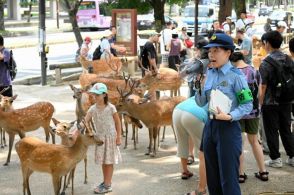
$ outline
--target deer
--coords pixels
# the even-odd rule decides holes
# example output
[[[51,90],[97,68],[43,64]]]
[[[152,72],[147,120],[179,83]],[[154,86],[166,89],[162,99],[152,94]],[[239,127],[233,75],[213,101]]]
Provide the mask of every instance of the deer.
[[[70,134],[70,130],[73,126],[74,125],[74,121],[70,123],[65,122],[61,122],[54,118],[51,119],[56,127],[57,128],[53,131],[57,134],[56,135],[60,136],[62,145],[70,147],[71,146],[74,144],[74,140],[72,135]],[[73,189],[74,188],[73,177],[75,169],[74,167],[73,169],[68,175],[68,180],[66,180],[67,176],[66,174],[64,177],[64,182],[63,189],[61,194],[65,194],[65,190],[68,186],[70,184],[70,180],[72,180],[72,192],[72,194],[74,190]],[[87,184],[87,156],[85,156],[84,161],[85,173],[84,184]]]
[[[177,95],[177,90],[178,92],[180,88],[183,81],[180,76],[178,72],[172,69],[168,68],[159,68],[158,74],[156,75],[152,74],[152,72],[147,70],[145,76],[141,79],[139,80],[139,84],[138,88],[148,89],[151,92],[157,90],[162,91],[167,90],[171,90],[171,97]]]
[[[74,93],[73,97],[76,99],[76,111],[75,109],[77,119],[77,123],[79,124],[86,114],[91,105],[95,104],[95,95],[87,91],[90,86],[87,87],[87,89],[80,89],[75,87],[71,84],[69,84],[70,87]],[[127,148],[128,124],[132,124],[133,134],[132,138],[134,141],[134,149],[136,149],[136,143],[138,142],[138,138],[137,134],[138,128],[143,128],[143,127],[140,121],[132,117],[128,116],[125,114],[121,115],[123,116],[119,116],[124,119],[124,123],[126,131],[126,135],[125,144],[124,148]],[[117,105],[119,102],[120,94],[116,91],[114,91],[108,90],[108,94],[109,100],[112,104]],[[129,81],[129,76],[127,80],[126,78],[125,81],[124,86],[126,86]],[[136,139],[133,138],[136,137]]]
[[[36,130],[40,127],[44,127],[46,138],[46,142],[48,142],[50,137],[49,132],[51,135],[53,145],[55,142],[55,135],[51,130],[50,123],[54,110],[54,106],[49,102],[38,102],[24,108],[11,110],[6,112],[0,109],[0,126],[5,129],[6,132],[9,136],[9,150],[6,162],[4,166],[8,165],[10,161],[12,147],[14,142],[15,134],[19,135],[21,139],[25,137],[25,132]]]
[[[121,96],[119,105],[117,107],[118,112],[125,112],[129,114],[133,117],[143,122],[147,127],[149,131],[149,146],[146,155],[150,155],[152,157],[156,156],[156,145],[158,133],[160,126],[172,125],[172,114],[173,110],[177,104],[185,100],[186,98],[182,96],[176,96],[169,99],[155,100],[149,101],[139,104],[135,103],[133,99],[129,98],[132,93],[133,86],[130,91],[124,94],[121,89],[117,88]]]
[[[17,95],[15,95],[12,97],[5,96],[1,95],[1,92],[0,94],[0,109],[2,109],[4,111],[8,111],[13,110],[13,106],[12,105],[13,101],[17,98]],[[5,131],[1,126],[0,129],[1,148],[3,148],[7,146],[6,143],[5,135]]]
[[[46,143],[37,138],[33,137],[26,137],[17,142],[15,146],[18,155],[20,159],[23,178],[23,194],[31,195],[29,183],[29,178],[31,174],[35,171],[39,172],[43,172],[51,174],[54,188],[54,194],[59,195],[61,187],[61,182],[62,176],[67,175],[70,171],[74,169],[77,163],[84,159],[87,152],[89,146],[94,144],[98,145],[102,145],[103,141],[99,140],[93,133],[92,129],[86,128],[85,134],[81,134],[77,129],[74,133],[74,136],[76,136],[75,142],[72,146],[68,146],[51,144]]]
[[[81,56],[80,57],[80,62],[83,68],[84,69],[89,70],[90,66],[91,68],[93,73],[101,76],[104,75],[118,75],[121,70],[122,66],[127,66],[127,61],[123,59],[117,58],[119,57],[115,57],[108,59],[103,59],[90,61]]]

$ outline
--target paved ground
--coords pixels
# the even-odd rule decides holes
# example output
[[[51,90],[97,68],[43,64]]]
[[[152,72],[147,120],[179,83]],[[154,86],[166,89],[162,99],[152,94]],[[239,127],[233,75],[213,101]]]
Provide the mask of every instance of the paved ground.
[[[121,148],[123,163],[115,167],[113,179],[113,192],[110,194],[140,194],[144,195],[165,194],[170,194],[174,195],[183,194],[194,189],[197,183],[198,168],[198,164],[192,165],[190,169],[196,175],[186,181],[180,179],[180,171],[179,160],[176,156],[176,145],[173,137],[172,130],[168,127],[166,139],[161,145],[157,157],[153,158],[144,155],[148,141],[147,129],[143,128],[139,133],[139,140],[138,149],[134,150],[131,141],[127,149]],[[32,86],[14,85],[15,92],[19,96],[15,102],[15,108],[20,108],[31,104],[38,101],[44,100],[52,102],[55,107],[55,111],[54,116],[60,120],[70,121],[74,119],[74,115],[75,103],[72,97],[72,92],[68,85],[56,86],[46,86],[42,87],[36,85]],[[275,191],[279,192],[284,191],[294,191],[294,168],[286,165],[281,169],[275,169],[269,168],[270,178],[269,182],[262,182],[253,177],[254,173],[257,169],[251,150],[246,142],[246,173],[250,176],[246,183],[241,185],[242,194],[247,195],[254,195],[262,192]],[[1,195],[18,195],[22,194],[22,178],[18,156],[13,148],[12,158],[9,167],[0,166],[0,183]],[[93,187],[99,183],[102,179],[101,168],[94,164],[93,156],[95,148],[91,147],[88,152],[88,184],[83,184],[84,171],[82,162],[78,164],[75,181],[75,194],[81,195],[88,194],[93,194]],[[53,189],[50,175],[42,173],[34,173],[31,177],[30,181],[32,194],[40,194],[49,195],[53,194]],[[27,134],[27,136],[36,136],[45,141],[44,130],[38,130]],[[5,163],[8,148],[0,149],[0,165]],[[185,85],[182,89],[182,94],[186,94],[187,87]],[[286,160],[284,149],[281,148],[283,160]],[[69,188],[66,194],[70,194]],[[20,139],[17,137],[16,141]]]

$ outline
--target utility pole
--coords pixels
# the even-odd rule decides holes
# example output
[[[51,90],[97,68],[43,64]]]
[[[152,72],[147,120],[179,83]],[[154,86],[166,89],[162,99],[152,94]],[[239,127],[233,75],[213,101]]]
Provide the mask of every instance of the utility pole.
[[[39,54],[41,58],[41,82],[42,86],[43,86],[47,84],[47,76],[46,72],[47,66],[47,60],[45,48],[46,46],[46,30],[45,23],[46,11],[46,7],[45,0],[39,0]]]
[[[195,12],[194,16],[195,15],[194,30],[194,45],[197,43],[198,39],[198,7],[199,1],[197,0],[195,0]]]

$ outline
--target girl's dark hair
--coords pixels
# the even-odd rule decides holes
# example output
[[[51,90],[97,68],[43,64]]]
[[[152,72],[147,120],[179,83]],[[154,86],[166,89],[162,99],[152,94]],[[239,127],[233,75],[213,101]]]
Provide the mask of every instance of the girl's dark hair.
[[[244,56],[241,52],[235,51],[237,52],[233,52],[230,57],[230,61],[235,62],[239,61],[240,60],[244,60]]]
[[[108,103],[108,94],[106,93],[102,93],[105,94],[104,99],[104,104],[107,105]]]

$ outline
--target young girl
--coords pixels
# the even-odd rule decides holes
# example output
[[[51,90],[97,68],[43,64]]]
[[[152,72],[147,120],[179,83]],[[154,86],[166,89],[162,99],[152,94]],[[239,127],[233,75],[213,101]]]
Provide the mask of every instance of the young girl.
[[[115,106],[108,102],[107,88],[105,84],[101,83],[97,83],[91,88],[90,92],[96,94],[96,103],[90,107],[85,118],[87,126],[90,126],[90,121],[93,120],[95,131],[96,129],[96,136],[105,142],[102,146],[96,146],[95,153],[95,162],[102,165],[103,178],[103,182],[94,189],[94,194],[100,194],[107,193],[112,191],[111,184],[112,177],[113,173],[113,164],[118,164],[119,161],[121,161],[121,157],[120,152],[118,147],[121,143],[121,125],[118,114],[116,110]]]

